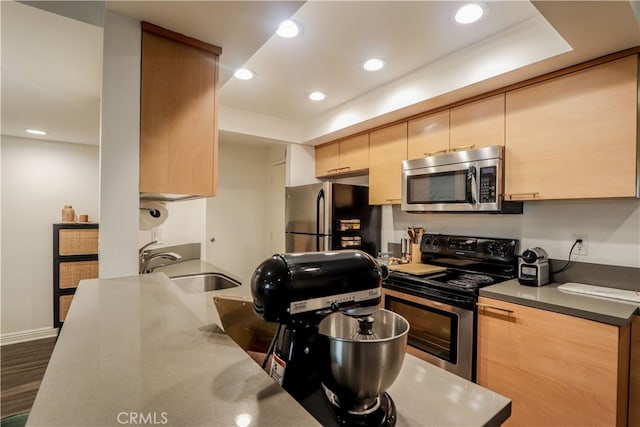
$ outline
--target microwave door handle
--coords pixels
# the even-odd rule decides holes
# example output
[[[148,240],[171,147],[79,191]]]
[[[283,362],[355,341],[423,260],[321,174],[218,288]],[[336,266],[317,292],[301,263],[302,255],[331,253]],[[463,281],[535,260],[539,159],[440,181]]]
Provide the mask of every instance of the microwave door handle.
[[[471,204],[474,205],[477,203],[477,186],[476,175],[477,175],[475,166],[470,166],[467,178],[469,191],[468,194],[468,199]]]
[[[320,189],[317,195],[316,206],[316,251],[320,252],[320,208],[321,200],[325,200],[324,190]]]

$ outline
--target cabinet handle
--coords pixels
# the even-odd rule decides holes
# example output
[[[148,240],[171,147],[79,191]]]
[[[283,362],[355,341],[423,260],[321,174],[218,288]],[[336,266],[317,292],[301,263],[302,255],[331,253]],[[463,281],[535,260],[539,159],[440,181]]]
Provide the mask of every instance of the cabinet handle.
[[[425,156],[431,156],[437,154],[446,153],[450,150],[448,149],[441,149],[443,150],[439,150],[432,152],[424,153]]]
[[[479,308],[483,308],[492,309],[505,312],[510,314],[515,312],[514,311],[514,310],[509,309],[491,305],[489,304],[478,302],[477,305]]]
[[[519,199],[526,199],[530,198],[535,199],[539,196],[539,192],[530,192],[526,193],[516,193],[505,195],[505,199],[508,198],[508,200],[513,200],[514,198]],[[531,197],[526,197],[529,196]]]
[[[454,152],[471,149],[475,148],[477,146],[474,144],[469,144],[471,145],[466,145],[454,148],[453,147],[450,151]]]
[[[349,170],[351,169],[350,166],[346,166],[348,167],[343,167],[338,169],[338,171]]]
[[[332,169],[326,170],[327,173],[336,172],[340,169],[339,168],[336,168]]]
[[[388,202],[399,201],[403,200],[400,198],[389,198],[385,199]]]

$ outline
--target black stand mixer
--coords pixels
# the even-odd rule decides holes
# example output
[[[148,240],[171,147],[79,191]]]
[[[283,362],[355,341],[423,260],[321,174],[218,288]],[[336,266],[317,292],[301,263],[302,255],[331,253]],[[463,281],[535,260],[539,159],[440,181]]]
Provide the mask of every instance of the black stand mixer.
[[[324,426],[394,426],[396,419],[395,405],[385,390],[393,383],[403,364],[409,326],[407,321],[399,315],[379,308],[382,292],[381,283],[388,274],[386,266],[378,264],[372,257],[362,251],[347,250],[343,251],[290,254],[278,254],[264,261],[253,274],[251,284],[255,312],[266,321],[280,323],[264,363],[271,361],[270,375]]]

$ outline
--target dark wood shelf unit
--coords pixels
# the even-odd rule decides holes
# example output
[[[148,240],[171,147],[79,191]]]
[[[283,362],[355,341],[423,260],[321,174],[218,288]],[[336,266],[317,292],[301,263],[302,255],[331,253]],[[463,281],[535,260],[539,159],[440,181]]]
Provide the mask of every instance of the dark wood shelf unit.
[[[53,225],[53,323],[54,327],[62,328],[68,310],[80,280],[98,277],[99,268],[98,261],[98,237],[99,223],[62,223]]]

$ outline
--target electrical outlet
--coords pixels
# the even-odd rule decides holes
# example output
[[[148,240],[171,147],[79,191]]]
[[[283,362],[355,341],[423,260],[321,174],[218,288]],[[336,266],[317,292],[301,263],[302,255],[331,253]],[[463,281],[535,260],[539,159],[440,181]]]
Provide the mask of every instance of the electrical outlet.
[[[576,235],[572,236],[572,245],[577,240],[581,238],[582,242],[576,244],[575,248],[574,249],[573,254],[577,256],[587,256],[588,254],[588,237],[589,236],[580,234],[581,235]]]

